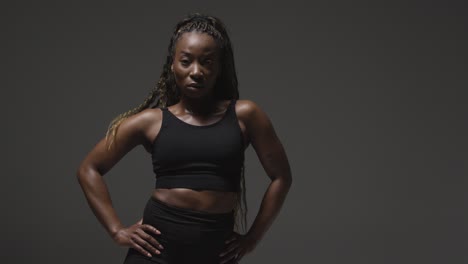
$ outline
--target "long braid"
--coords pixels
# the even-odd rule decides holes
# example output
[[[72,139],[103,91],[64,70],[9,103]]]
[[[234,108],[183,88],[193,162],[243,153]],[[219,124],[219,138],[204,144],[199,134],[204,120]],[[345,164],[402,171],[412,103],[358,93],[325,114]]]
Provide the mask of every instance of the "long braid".
[[[199,13],[193,13],[178,23],[175,28],[168,47],[168,54],[159,79],[155,86],[151,91],[143,103],[133,109],[119,115],[112,120],[106,133],[106,139],[108,143],[107,148],[110,149],[113,142],[119,126],[125,119],[148,108],[167,107],[177,103],[180,99],[180,91],[177,89],[173,74],[170,68],[173,62],[175,51],[175,45],[177,41],[183,33],[193,31],[206,33],[213,37],[219,45],[221,57],[221,70],[218,77],[214,91],[215,98],[219,100],[234,99],[239,99],[238,82],[235,68],[233,52],[231,42],[224,25],[218,18],[211,16],[203,15]],[[245,188],[244,161],[241,170],[241,190],[237,194],[237,202],[234,211],[235,225],[235,229],[239,231],[238,216],[240,211],[243,217],[241,218],[243,231],[246,231],[247,216],[246,187]]]
[[[242,229],[245,233],[247,222],[247,210],[248,212],[246,197],[245,175],[244,172],[245,166],[243,163],[241,170],[241,192],[237,192],[237,202],[236,207],[234,211],[234,217],[236,220],[235,224],[235,228],[236,230],[240,230],[238,222],[238,217],[239,211],[242,212],[241,216],[243,217],[240,219],[242,224]],[[243,203],[244,207],[241,206]]]

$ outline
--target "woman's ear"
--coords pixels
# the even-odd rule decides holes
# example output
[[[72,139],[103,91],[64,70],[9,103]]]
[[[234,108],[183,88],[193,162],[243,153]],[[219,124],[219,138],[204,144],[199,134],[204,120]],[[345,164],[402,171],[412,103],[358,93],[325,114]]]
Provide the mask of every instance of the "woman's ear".
[[[170,66],[171,69],[171,72],[173,72],[173,64],[171,64],[171,68]]]

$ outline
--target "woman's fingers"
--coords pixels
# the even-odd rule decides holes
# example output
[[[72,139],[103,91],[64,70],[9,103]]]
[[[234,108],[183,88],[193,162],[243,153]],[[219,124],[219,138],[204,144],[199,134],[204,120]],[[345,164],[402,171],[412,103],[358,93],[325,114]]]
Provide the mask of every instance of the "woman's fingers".
[[[142,226],[142,229],[149,231],[157,235],[159,235],[162,233],[159,230],[154,227],[146,224]],[[147,239],[146,237],[145,239],[149,240],[154,246],[160,248],[160,249],[164,249],[164,247],[152,236],[148,235]]]
[[[225,255],[222,259],[220,263],[221,264],[227,263],[233,260],[236,261],[238,256],[238,254],[234,251],[230,251],[232,252],[227,253],[227,255]]]
[[[230,253],[239,246],[237,243],[234,243],[232,244],[219,255],[219,256],[223,256],[228,254]]]
[[[143,224],[142,227],[142,229],[150,231],[158,235],[162,233],[159,230],[152,226],[147,224]]]
[[[142,247],[131,237],[130,240],[133,248],[135,249],[142,254],[149,257],[152,257],[152,255]]]
[[[155,248],[157,247],[161,248],[161,244],[150,235],[144,232],[143,230],[139,229],[137,231],[138,236],[136,234],[134,238],[138,244],[144,248],[156,254],[160,254],[160,251],[157,249]]]
[[[151,257],[151,253],[160,254],[162,253],[159,251],[165,248],[150,234],[153,233],[158,235],[162,233],[154,227],[150,225],[144,224],[136,224],[126,228],[123,228],[116,233],[113,237],[117,244],[122,246],[131,247],[138,251],[142,254]]]
[[[225,244],[228,244],[235,240],[236,240],[235,236],[234,238],[231,238],[225,241]]]
[[[242,259],[246,252],[250,252],[251,240],[247,236],[238,234],[239,233],[234,232],[233,236],[226,240],[227,245],[223,251],[219,256],[221,257],[220,262],[221,264],[234,263],[238,263],[238,261]]]
[[[238,233],[234,232],[233,233],[232,237],[225,241],[225,244],[227,244],[235,240],[236,240],[239,235]]]

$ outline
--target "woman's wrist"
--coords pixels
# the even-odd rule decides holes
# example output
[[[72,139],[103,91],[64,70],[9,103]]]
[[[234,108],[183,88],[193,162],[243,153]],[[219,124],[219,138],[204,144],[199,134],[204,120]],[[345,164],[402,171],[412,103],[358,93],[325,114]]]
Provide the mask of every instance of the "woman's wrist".
[[[123,228],[125,227],[122,225],[116,225],[116,226],[109,228],[109,233],[113,240],[114,239],[115,241],[115,238],[119,231]]]
[[[255,242],[256,245],[262,238],[262,235],[258,233],[255,233],[254,230],[250,229],[245,235],[248,239]]]

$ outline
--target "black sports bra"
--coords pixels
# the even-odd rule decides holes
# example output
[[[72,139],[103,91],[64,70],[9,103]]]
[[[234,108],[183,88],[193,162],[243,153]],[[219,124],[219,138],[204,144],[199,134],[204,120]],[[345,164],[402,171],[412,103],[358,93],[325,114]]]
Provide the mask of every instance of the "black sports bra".
[[[235,111],[236,99],[232,99],[221,120],[205,126],[200,126],[189,124],[179,119],[166,108],[161,108],[163,113],[161,129],[153,142],[152,151],[152,158],[153,170],[156,176],[155,188],[188,188],[196,190],[214,190],[238,192],[240,188],[240,174],[244,159],[243,137]]]

